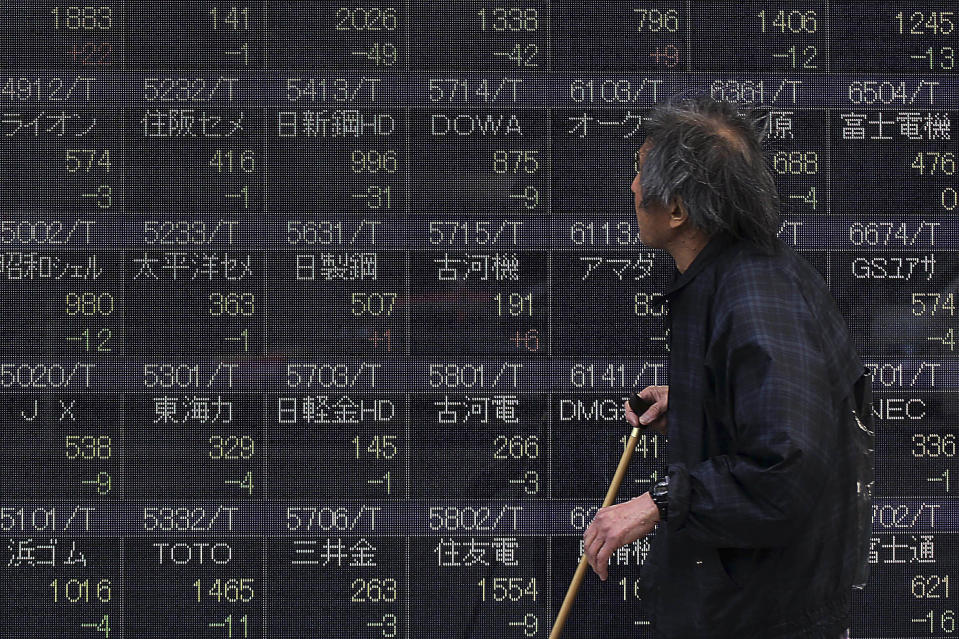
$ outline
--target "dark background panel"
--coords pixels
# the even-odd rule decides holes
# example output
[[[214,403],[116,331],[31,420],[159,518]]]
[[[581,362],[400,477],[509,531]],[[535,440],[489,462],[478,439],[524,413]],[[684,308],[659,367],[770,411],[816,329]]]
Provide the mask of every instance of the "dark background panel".
[[[577,393],[521,392],[491,380],[500,363],[533,362],[566,389],[578,357],[659,364],[667,357],[661,296],[673,266],[671,257],[638,241],[630,186],[653,90],[697,85],[729,100],[767,99],[768,158],[786,214],[841,216],[836,236],[799,235],[803,257],[827,280],[861,358],[886,372],[875,388],[878,498],[938,501],[956,495],[955,400],[944,384],[914,391],[901,371],[906,360],[946,374],[955,360],[957,263],[945,233],[924,245],[909,238],[919,224],[948,223],[959,210],[957,111],[941,97],[953,94],[959,45],[959,8],[950,0],[883,3],[812,0],[545,2],[541,0],[348,3],[108,0],[84,4],[40,0],[0,6],[0,336],[4,447],[0,454],[1,636],[101,636],[105,629],[79,625],[111,618],[111,636],[406,636],[545,637],[575,568],[581,535],[547,535],[559,516],[563,532],[584,531],[616,468],[628,430],[621,414],[623,396],[639,379],[595,377]],[[340,367],[329,366],[306,388],[287,389],[288,376],[264,381],[265,394],[213,393],[200,382],[111,395],[11,386],[11,368],[53,358],[134,369],[133,391],[148,377],[134,357],[177,370],[239,363],[266,354],[320,366],[349,358],[411,368],[491,356],[484,379],[385,395],[372,383],[358,396]],[[869,587],[853,596],[853,636],[951,636],[956,628],[945,581],[956,564],[954,523],[936,515],[934,530],[900,530],[896,503],[878,509]],[[648,537],[615,553],[607,583],[587,575],[565,636],[649,636],[647,612],[635,586],[651,548]],[[254,245],[207,245],[182,232],[147,241],[119,234],[110,246],[60,245],[16,225],[31,218],[141,230],[159,220],[243,219]],[[187,514],[200,498],[257,513],[221,538],[191,527],[144,533],[144,504]],[[431,529],[430,511],[476,513],[494,498],[517,510],[523,535],[491,537],[464,524],[447,536],[418,537],[404,531]],[[642,494],[667,465],[665,436],[643,435],[618,496],[623,500]],[[93,529],[78,537],[16,534],[19,516],[33,526],[27,500],[37,501],[39,518],[91,506]],[[197,270],[206,253],[214,262],[251,256],[249,274],[208,278]],[[250,601],[229,601],[209,593],[217,580],[251,579]],[[84,602],[53,601],[52,580],[90,582]],[[395,230],[412,219],[454,222],[414,241]],[[292,540],[287,506],[315,515]],[[226,565],[199,548],[219,542],[234,547]],[[238,78],[236,95],[209,93],[217,78]],[[165,261],[190,265],[177,280],[159,267]],[[525,223],[515,244],[499,221]],[[143,276],[143,260],[156,260],[159,279]],[[232,402],[230,419],[217,414],[220,396]],[[155,544],[178,545],[163,564]],[[311,277],[302,280],[302,254],[312,256]],[[517,413],[499,413],[496,403],[513,399]],[[68,263],[98,276],[67,277]],[[82,97],[88,76],[96,76],[91,102]],[[514,104],[507,81],[524,80]],[[550,245],[538,230],[562,229]]]

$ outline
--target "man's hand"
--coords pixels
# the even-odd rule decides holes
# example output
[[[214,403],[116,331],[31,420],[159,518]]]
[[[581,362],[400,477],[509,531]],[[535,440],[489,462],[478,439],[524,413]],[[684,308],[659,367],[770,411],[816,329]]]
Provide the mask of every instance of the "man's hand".
[[[638,426],[644,429],[650,428],[664,435],[667,435],[667,425],[668,397],[669,385],[664,386],[648,386],[637,394],[643,399],[654,403],[643,415],[637,415],[629,406],[628,401],[624,403],[625,407],[625,417],[632,427]],[[648,418],[648,422],[644,424],[639,421],[643,417]]]
[[[592,568],[603,582],[607,579],[608,560],[617,548],[644,537],[652,531],[659,520],[659,510],[647,491],[646,493],[629,501],[600,509],[584,533],[584,541],[585,553]]]

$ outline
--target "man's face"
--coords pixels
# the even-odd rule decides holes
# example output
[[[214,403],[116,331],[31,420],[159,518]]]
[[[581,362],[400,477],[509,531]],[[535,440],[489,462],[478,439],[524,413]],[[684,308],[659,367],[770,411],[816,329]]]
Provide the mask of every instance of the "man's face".
[[[666,241],[670,235],[671,229],[669,224],[670,212],[666,207],[654,205],[646,208],[642,207],[642,188],[640,180],[645,158],[651,146],[651,142],[647,140],[640,149],[639,170],[634,179],[631,186],[634,196],[637,221],[640,233],[640,241],[646,246],[652,248],[665,248]]]

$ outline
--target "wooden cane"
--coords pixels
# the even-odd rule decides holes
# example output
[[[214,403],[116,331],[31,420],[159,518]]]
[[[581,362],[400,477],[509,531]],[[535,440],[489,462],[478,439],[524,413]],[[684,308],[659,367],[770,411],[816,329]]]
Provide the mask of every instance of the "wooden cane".
[[[567,592],[548,639],[559,639],[566,620],[570,612],[579,588],[587,572],[588,561],[585,550]],[[627,470],[633,451],[636,446],[640,432],[640,428],[634,427],[623,452],[615,474],[610,485],[603,503],[603,507],[610,506],[615,500],[618,490]]]

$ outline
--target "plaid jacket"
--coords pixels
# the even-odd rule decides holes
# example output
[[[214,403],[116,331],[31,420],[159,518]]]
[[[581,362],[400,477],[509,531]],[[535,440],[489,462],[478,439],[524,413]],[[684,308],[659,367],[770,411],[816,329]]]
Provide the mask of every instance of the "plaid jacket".
[[[775,256],[764,256],[747,243],[722,234],[714,236],[682,275],[674,267],[672,280],[665,292],[669,305],[668,516],[651,538],[652,547],[647,561],[641,568],[641,588],[657,636],[669,638],[824,637],[835,639],[849,624],[850,593],[861,549],[856,540],[856,484],[848,462],[856,454],[848,429],[853,388],[865,369],[849,337],[846,325],[821,275],[789,247],[781,243]]]

